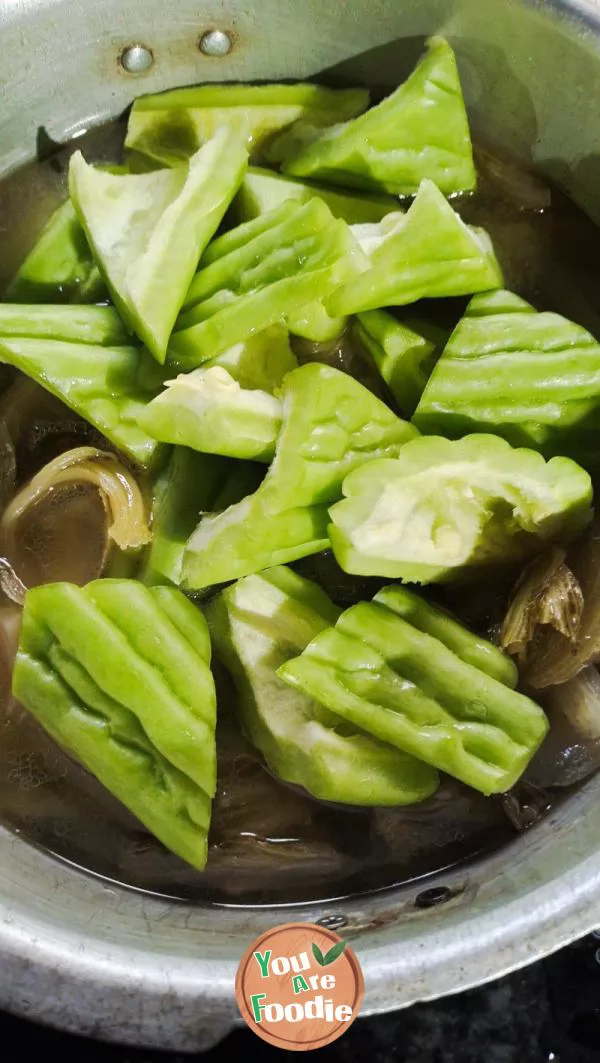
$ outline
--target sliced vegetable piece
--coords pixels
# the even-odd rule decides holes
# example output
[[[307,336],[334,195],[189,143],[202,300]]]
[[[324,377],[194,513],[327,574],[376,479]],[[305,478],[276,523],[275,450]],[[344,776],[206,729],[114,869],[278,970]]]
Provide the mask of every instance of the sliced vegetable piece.
[[[208,266],[247,245],[257,237],[271,230],[277,225],[297,216],[298,205],[292,202],[285,202],[266,213],[226,231],[210,242],[201,258],[198,273],[188,292],[182,308],[183,312],[191,308],[200,298],[204,298],[207,294],[203,272]],[[208,293],[213,294],[219,287],[218,274],[213,274],[213,280],[217,280]]]
[[[103,279],[97,266],[71,200],[67,199],[50,217],[33,248],[23,262],[4,295],[5,299],[19,303],[42,302],[99,302],[108,295]]]
[[[173,166],[189,158],[225,125],[229,136],[240,136],[253,157],[259,157],[272,136],[304,117],[319,128],[351,118],[365,110],[369,102],[368,90],[362,89],[331,89],[311,84],[298,83],[293,85],[205,85],[178,89],[140,97],[135,101],[129,118],[125,147],[136,159],[145,158],[152,165]]]
[[[168,847],[200,870],[206,862],[210,807],[216,780],[215,720],[216,700],[210,665],[210,644],[206,624],[200,612],[174,588],[149,589],[129,580],[98,580],[82,588],[60,582],[28,591],[25,603],[20,642],[13,675],[13,693],[58,743],[67,748]]]
[[[173,588],[147,588],[134,580],[98,580],[88,585],[85,592],[91,603],[124,637],[124,641],[140,661],[150,665],[150,670],[140,667],[139,674],[147,678],[146,682],[155,683],[154,672],[167,684],[174,711],[173,722],[184,726],[176,735],[164,730],[157,719],[156,738],[176,763],[212,796],[215,790],[216,776],[214,733],[216,710],[213,678],[210,670],[211,644],[206,622],[198,621],[199,609]],[[145,730],[154,733],[153,707],[145,705],[137,691],[129,691],[126,675],[112,681],[115,692],[122,688],[132,705],[142,706],[138,711],[146,716]],[[57,618],[50,621],[50,629],[68,633],[71,629],[71,620],[61,628],[59,608]],[[133,666],[133,679],[138,673],[137,660]],[[201,745],[203,736],[207,741],[207,749]],[[181,709],[176,708],[175,701],[180,703]],[[88,623],[84,616],[83,627]]]
[[[51,340],[19,338],[0,338],[0,362],[15,366],[89,421],[131,459],[142,467],[150,467],[158,458],[162,447],[140,427],[137,420],[142,408],[161,390],[165,373],[142,349],[131,347],[105,347]]]
[[[419,630],[439,640],[462,660],[509,687],[514,688],[518,680],[518,670],[509,656],[488,640],[478,637],[447,612],[428,602],[421,596],[405,587],[395,585],[386,587],[375,594],[373,601],[381,604],[410,623]]]
[[[284,173],[345,186],[386,191],[401,195],[410,195],[416,192],[422,179],[426,177],[436,182],[445,194],[475,189],[476,179],[468,122],[454,52],[442,37],[433,37],[427,43],[427,51],[409,78],[390,96],[358,118],[320,133],[283,162]]]
[[[316,196],[324,200],[334,217],[340,218],[350,224],[378,222],[386,215],[397,209],[397,202],[390,196],[355,193],[339,191],[332,188],[283,176],[270,170],[253,167],[249,167],[232,206],[235,217],[240,222],[245,222],[275,208],[285,201],[293,200],[305,203]]]
[[[283,203],[270,217],[266,214],[243,226],[215,242],[211,261],[200,270],[190,288],[186,302],[187,310],[179,317],[169,345],[169,362],[181,368],[193,368],[250,335],[293,315],[304,307],[323,299],[346,279],[368,264],[348,226],[340,220],[335,221],[322,200],[314,199],[305,205]],[[218,257],[216,252],[230,248]]]
[[[397,416],[362,385],[347,374],[327,365],[312,363],[295,370],[286,377],[282,390],[284,424],[277,452],[281,472],[270,485],[270,497],[280,508],[298,505],[329,504],[332,496],[339,496],[343,480],[349,471],[378,456],[398,454],[407,442],[415,438],[416,430]]]
[[[166,389],[142,410],[139,419],[140,426],[159,441],[186,446],[198,451],[243,459],[270,462],[274,455],[276,441],[282,421],[281,401],[265,391],[242,388],[224,368],[214,365],[212,368],[200,368],[166,382]]]
[[[354,313],[387,306],[401,306],[424,298],[457,296],[502,287],[502,273],[488,234],[482,229],[467,226],[453,209],[433,182],[423,179],[416,197],[406,214],[397,213],[379,224],[379,236],[371,233],[372,226],[360,226],[353,229],[371,262],[371,268],[348,281],[326,300],[327,311],[334,316]]]
[[[239,185],[247,164],[247,155],[241,139],[223,128],[185,164],[174,169],[136,175],[116,175],[100,171],[87,164],[79,151],[71,158],[69,174],[70,190],[79,219],[121,314],[159,362],[164,362],[168,339],[203,251],[216,230]]]
[[[600,661],[600,538],[598,521],[596,518],[583,540],[574,544],[567,557],[568,575],[559,567],[545,596],[555,601],[560,594],[561,606],[568,587],[566,615],[557,607],[557,616],[562,615],[561,623],[549,624],[543,629],[538,630],[526,650],[526,661],[522,670],[527,682],[533,689],[540,689],[568,682],[588,665]],[[583,609],[578,623],[579,610],[577,588],[572,585],[572,578],[576,581],[583,598]],[[516,587],[514,601],[516,605],[520,588]]]
[[[61,454],[46,465],[22,488],[5,509],[0,520],[0,531],[3,537],[11,535],[15,525],[30,506],[34,505],[49,492],[63,484],[84,483],[90,484],[98,489],[109,521],[108,534],[120,550],[135,550],[144,545],[150,540],[150,532],[147,524],[144,502],[139,486],[132,474],[115,455],[92,447],[79,447]]]
[[[385,216],[378,222],[365,223],[353,225],[352,230],[363,251],[370,257],[389,237],[394,235],[404,224],[404,220],[407,212],[398,205],[395,210]]]
[[[203,455],[183,447],[175,447],[168,461],[161,470],[154,483],[152,511],[152,540],[141,578],[148,585],[166,583],[179,584],[185,545],[203,513],[218,511],[252,493],[258,487],[263,469],[248,462],[238,463],[211,455]]]
[[[572,646],[576,641],[581,624],[584,606],[583,595],[578,581],[565,563],[566,553],[563,548],[555,546],[528,565],[517,582],[500,632],[500,644],[525,666],[530,649],[535,653],[535,641],[547,625],[571,641]]]
[[[358,315],[355,327],[355,332],[361,344],[371,357],[394,398],[403,416],[410,418],[413,414],[436,360],[437,354],[436,345],[424,336],[417,333],[385,310],[373,310]]]
[[[334,628],[326,629],[311,642],[303,654],[280,667],[277,674],[294,687],[319,700],[354,725],[444,771],[486,794],[506,791],[517,781],[547,732],[548,724],[542,709],[525,696],[510,689],[453,653],[441,640],[422,631],[379,603],[362,603],[344,612]]]
[[[397,578],[407,582],[428,583],[449,579],[466,567],[516,560],[537,551],[543,542],[568,541],[586,526],[591,517],[592,484],[588,474],[568,458],[554,458],[547,463],[537,452],[513,448],[496,436],[471,435],[457,442],[435,437],[423,437],[407,444],[396,459],[371,462],[366,470],[354,470],[343,483],[344,500],[331,508],[329,533],[337,561],[349,573]]]
[[[219,366],[226,370],[242,388],[257,389],[272,393],[280,386],[285,375],[299,365],[291,348],[287,329],[277,324],[257,334],[248,336],[245,340],[203,363],[204,368]]]
[[[179,583],[184,546],[201,513],[211,507],[211,501],[224,474],[227,466],[226,460],[209,455],[202,455],[183,447],[175,447],[156,478],[153,487],[152,512],[152,541],[141,578],[147,584]]]
[[[215,517],[205,517],[189,540],[184,557],[183,584],[190,589],[199,589],[230,580],[318,552],[327,546],[327,506],[340,495],[342,481],[348,471],[377,456],[396,455],[404,444],[414,437],[414,429],[402,420],[358,382],[346,374],[323,364],[313,363],[302,366],[288,374],[282,386],[283,424],[277,442],[275,457],[263,482],[255,494]]]
[[[169,618],[177,630],[190,644],[199,656],[210,665],[212,654],[212,646],[207,623],[198,625],[198,609],[188,598],[181,594],[173,592],[171,588],[164,586],[156,586],[151,588],[151,592],[154,599]],[[211,690],[209,682],[207,689]]]
[[[438,774],[428,766],[352,727],[343,726],[341,719],[301,692],[294,690],[275,675],[276,669],[305,648],[309,641],[336,620],[339,612],[317,585],[282,567],[240,580],[211,601],[206,611],[216,652],[233,676],[239,696],[237,710],[240,722],[250,741],[262,752],[271,770],[283,780],[301,786],[318,799],[360,805],[407,805],[428,797],[438,786]]]
[[[485,316],[496,313],[510,313],[535,312],[526,301],[514,293],[502,288],[474,296],[470,302],[468,308],[469,315],[473,317]]]
[[[196,282],[191,286],[183,310],[193,307],[197,293],[202,290],[206,290],[202,269],[229,254],[249,245],[251,240],[271,230],[275,226],[293,217],[297,217],[297,203],[284,201],[275,204],[273,208],[227,232],[209,245],[200,265],[200,273]],[[345,326],[346,319],[332,318],[328,315],[322,301],[315,301],[308,304],[286,316],[287,325],[293,333],[316,342],[325,342],[340,335]],[[357,248],[352,245],[352,252],[357,264],[360,260]],[[301,202],[309,202],[315,196],[309,195]],[[259,255],[263,253],[263,248],[259,247]],[[368,265],[365,259],[362,265]]]
[[[306,305],[299,311],[286,317],[287,325],[292,333],[313,342],[324,343],[334,340],[342,334],[347,324],[347,317],[333,318],[328,314],[322,301],[318,301]]]
[[[487,430],[501,435],[514,445],[533,446],[547,456],[565,453],[591,468],[598,464],[596,436],[600,422],[600,345],[588,331],[555,313],[537,312],[528,303],[508,291],[475,297],[453,333],[431,377],[415,415],[415,421],[423,430],[456,437],[470,431]]]
[[[197,591],[230,581],[271,566],[285,563],[326,549],[328,545],[326,508],[318,506],[299,506],[272,513],[267,511],[264,500],[263,482],[256,492],[222,512],[204,515],[186,544],[183,561],[181,585],[186,590]]]
[[[111,307],[88,305],[67,306],[50,304],[46,305],[35,304],[31,305],[0,303],[0,342],[3,337],[17,337],[40,338],[69,341],[81,344],[85,343],[103,346],[115,346],[126,345],[131,342],[131,336],[125,328],[117,312]]]

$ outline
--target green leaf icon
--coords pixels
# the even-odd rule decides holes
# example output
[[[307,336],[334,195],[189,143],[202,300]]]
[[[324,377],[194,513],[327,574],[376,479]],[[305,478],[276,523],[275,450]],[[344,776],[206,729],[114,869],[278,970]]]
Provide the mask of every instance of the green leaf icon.
[[[334,945],[324,956],[322,964],[324,966],[331,964],[343,953],[347,943],[345,940],[341,940]]]
[[[326,964],[326,960],[323,955],[319,947],[316,943],[312,942],[311,946],[313,955],[319,965],[323,966]]]
[[[326,966],[332,964],[343,952],[347,943],[344,939],[338,942],[324,955],[317,944],[312,941],[311,946],[313,955],[320,966]]]

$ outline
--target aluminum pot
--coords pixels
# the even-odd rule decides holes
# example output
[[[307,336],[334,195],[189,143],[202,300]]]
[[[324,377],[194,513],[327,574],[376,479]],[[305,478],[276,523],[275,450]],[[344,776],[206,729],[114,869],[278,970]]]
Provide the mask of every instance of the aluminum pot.
[[[279,908],[193,907],[152,898],[118,888],[59,863],[10,833],[0,830],[0,1007],[65,1029],[110,1040],[185,1051],[205,1048],[224,1036],[238,1019],[233,992],[236,964],[251,940],[266,928],[291,918],[342,927],[362,960],[366,985],[364,1014],[374,1014],[451,993],[494,978],[557,949],[600,923],[600,777],[595,777],[535,829],[500,852],[420,884],[338,902]],[[329,0],[178,0],[173,5],[156,0],[4,0],[0,5],[2,104],[0,115],[0,174],[33,157],[41,128],[57,142],[122,111],[136,94],[204,81],[329,77],[335,81],[395,86],[412,66],[428,33],[443,32],[455,46],[474,128],[559,181],[575,199],[600,221],[600,160],[592,151],[600,142],[600,0]]]

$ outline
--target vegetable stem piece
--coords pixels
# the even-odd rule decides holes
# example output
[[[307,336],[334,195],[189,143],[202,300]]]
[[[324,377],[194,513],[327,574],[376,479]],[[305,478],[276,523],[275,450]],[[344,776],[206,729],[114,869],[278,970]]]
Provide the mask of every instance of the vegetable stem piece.
[[[111,307],[88,305],[65,306],[52,304],[44,305],[37,304],[29,306],[18,304],[0,303],[0,340],[5,337],[41,338],[104,346],[119,346],[131,343],[131,336],[123,324],[117,312]]]
[[[271,462],[282,418],[281,402],[272,395],[258,389],[252,390],[241,388],[225,369],[214,365],[212,368],[200,368],[166,383],[167,389],[155,398],[140,414],[139,423],[153,437],[163,442],[182,445],[206,453],[218,454],[235,458]]]
[[[513,448],[496,436],[475,434],[458,441],[426,436],[408,443],[395,460],[381,459],[351,473],[343,483],[344,500],[331,507],[329,533],[336,558],[344,571],[364,575],[379,575],[409,582],[428,583],[448,579],[468,566],[516,560],[536,551],[543,542],[568,541],[586,526],[591,517],[592,484],[588,474],[568,458],[553,458],[547,464],[537,452]]]
[[[420,595],[405,587],[395,585],[384,588],[374,595],[373,601],[379,603],[411,624],[417,629],[437,639],[462,660],[512,689],[517,685],[518,673],[516,666],[509,656],[492,643],[475,635],[449,614],[438,607],[428,602]]]
[[[436,182],[445,194],[475,189],[476,179],[468,122],[454,54],[449,44],[440,36],[428,40],[427,51],[411,75],[395,92],[361,116],[347,123],[322,132],[306,130],[305,144],[300,143],[298,152],[285,158],[283,169],[286,174],[302,177],[310,177],[332,184],[410,195],[416,192],[422,179],[426,176]]]
[[[49,302],[99,302],[107,297],[106,287],[95,261],[71,200],[67,199],[50,217],[33,248],[24,261],[4,294],[4,298],[16,303]]]
[[[206,624],[200,612],[174,588],[149,589],[129,580],[98,580],[82,588],[62,583],[36,588],[27,592],[18,652],[13,675],[13,693],[59,743],[68,749],[168,847],[200,870],[206,862],[210,806],[216,779],[215,723],[216,701],[210,666],[210,643]]]
[[[415,422],[422,430],[457,437],[471,431],[490,431],[501,435],[514,445],[535,447],[546,456],[569,455],[591,469],[598,465],[597,431],[600,424],[600,344],[583,328],[554,313],[540,312],[511,292],[500,291],[474,297],[453,333],[427,385],[415,414]]]
[[[312,84],[298,83],[293,85],[274,84],[260,85],[205,85],[189,87],[140,97],[135,101],[129,118],[125,147],[136,162],[142,161],[148,167],[177,165],[191,156],[223,127],[227,128],[229,137],[239,136],[254,159],[263,155],[275,135],[291,126],[291,137],[274,144],[269,154],[272,161],[294,148],[293,125],[300,119],[307,119],[318,128],[351,118],[365,110],[370,99],[366,89],[332,89]]]
[[[300,656],[279,667],[278,674],[292,686],[317,699],[352,724],[450,774],[486,794],[504,792],[516,782],[547,732],[548,724],[543,711],[535,703],[461,659],[440,640],[412,625],[381,603],[362,603],[344,612],[334,627],[321,632]]]
[[[406,214],[398,213],[387,216],[378,226],[353,227],[354,232],[370,259],[371,268],[348,280],[326,300],[326,308],[331,315],[344,315],[387,306],[402,306],[424,298],[457,296],[498,288],[503,284],[502,273],[487,232],[466,225],[430,179],[423,179],[413,202]]]
[[[304,307],[321,301],[344,281],[368,264],[349,228],[344,222],[334,219],[322,200],[314,199],[304,205],[287,203],[219,238],[209,249],[189,290],[183,314],[179,317],[169,345],[169,362],[180,368],[194,368],[250,335],[293,316]]]
[[[286,374],[298,366],[298,362],[291,348],[287,329],[277,324],[256,334],[248,336],[245,340],[203,363],[203,369],[218,366],[226,370],[229,374],[243,389],[258,389],[273,394],[280,386]]]
[[[291,333],[313,342],[324,343],[334,340],[341,336],[347,324],[347,317],[332,317],[327,313],[323,301],[316,301],[307,305],[300,310],[286,317],[287,324]]]
[[[142,577],[145,584],[180,583],[184,547],[202,515],[217,512],[239,501],[257,488],[264,471],[262,467],[247,462],[239,463],[211,455],[200,454],[183,447],[175,447],[169,459],[156,478],[153,491],[152,520],[152,538]]]
[[[54,340],[0,337],[0,361],[16,367],[90,422],[132,460],[143,467],[149,467],[158,460],[161,446],[138,425],[138,417],[142,409],[159,391],[164,379],[164,372],[143,349],[125,346],[117,347],[97,346]]]
[[[230,580],[318,552],[327,546],[327,506],[339,496],[343,479],[349,470],[382,454],[396,455],[404,444],[413,437],[414,430],[356,381],[344,373],[322,364],[314,363],[302,366],[287,375],[282,386],[283,422],[277,441],[275,457],[263,482],[256,493],[217,516],[204,518],[189,540],[184,557],[183,582],[188,589],[199,589]]]
[[[120,313],[159,362],[164,362],[168,339],[203,251],[216,230],[239,185],[247,164],[247,155],[241,139],[222,129],[186,163],[174,169],[145,174],[116,175],[98,170],[86,163],[79,151],[71,159],[69,174],[70,192],[79,218]]]
[[[233,213],[239,223],[248,221],[288,200],[293,200],[305,203],[315,196],[320,198],[326,203],[334,217],[340,218],[349,224],[378,222],[387,214],[397,209],[397,202],[393,197],[382,195],[368,195],[339,190],[330,187],[283,176],[270,170],[253,167],[249,167],[232,206]]]
[[[232,673],[239,695],[237,710],[240,721],[251,742],[261,751],[272,771],[286,781],[301,786],[318,799],[360,805],[404,805],[427,798],[437,787],[437,773],[423,763],[353,727],[303,693],[292,689],[274,674],[278,667],[304,649],[310,640],[336,620],[339,613],[319,587],[282,566],[240,580],[211,601],[207,613],[216,652]]]
[[[414,331],[385,310],[373,310],[358,315],[355,327],[355,333],[363,347],[371,357],[394,398],[403,416],[410,418],[414,412],[436,359],[436,346],[430,340]]]

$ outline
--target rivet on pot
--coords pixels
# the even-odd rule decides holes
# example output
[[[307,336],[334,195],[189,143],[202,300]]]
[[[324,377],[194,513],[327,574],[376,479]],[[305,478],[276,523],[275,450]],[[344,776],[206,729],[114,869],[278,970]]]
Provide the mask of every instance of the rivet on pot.
[[[348,919],[344,915],[338,914],[324,916],[316,920],[317,924],[323,927],[334,931],[346,927],[348,923]]]
[[[152,52],[144,46],[138,44],[126,48],[122,53],[120,59],[121,65],[126,72],[132,74],[138,74],[146,72],[153,65],[154,59]]]
[[[426,909],[445,903],[453,897],[453,892],[451,888],[446,886],[439,886],[430,888],[420,892],[416,897],[414,902],[415,908]]]
[[[205,32],[200,39],[198,45],[201,52],[208,57],[222,57],[228,54],[232,48],[232,40],[227,32],[215,29]]]

